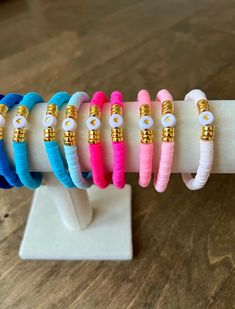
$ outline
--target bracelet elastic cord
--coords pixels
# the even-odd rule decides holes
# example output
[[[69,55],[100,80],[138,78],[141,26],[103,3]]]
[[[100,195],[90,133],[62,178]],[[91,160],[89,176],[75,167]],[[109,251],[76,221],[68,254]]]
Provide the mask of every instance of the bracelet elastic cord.
[[[209,103],[206,97],[205,93],[198,89],[194,89],[188,93],[185,97],[185,101],[192,100],[197,106],[199,114],[199,122],[202,128],[200,143],[200,155],[199,166],[197,170],[196,176],[193,178],[191,174],[187,173],[183,173],[182,177],[185,184],[190,190],[197,190],[202,188],[206,183],[210,175],[213,163],[214,147],[213,139],[214,135],[214,128],[213,124],[214,118],[213,114],[210,112],[210,108]]]
[[[53,171],[57,179],[67,188],[74,188],[75,186],[64,164],[62,156],[60,151],[59,146],[56,140],[55,132],[56,120],[58,112],[62,105],[69,101],[70,97],[67,92],[59,92],[52,96],[48,103],[47,111],[43,118],[44,134],[44,143],[48,158]]]
[[[32,92],[26,94],[20,102],[17,110],[17,114],[13,121],[14,128],[13,139],[13,145],[16,171],[22,184],[28,188],[33,190],[39,187],[41,183],[42,179],[42,173],[29,173],[29,165],[27,151],[26,133],[27,121],[30,112],[34,105],[43,101],[42,97],[37,94],[38,93]]]
[[[123,98],[122,93],[118,91],[114,91],[111,95],[110,104],[111,102],[111,115],[110,119],[111,133],[113,153],[113,172],[112,179],[114,186],[118,188],[118,189],[122,189],[125,185],[126,181],[125,180],[125,168],[126,146],[123,137],[123,130],[122,126],[123,120],[122,116],[123,102]]]
[[[138,96],[138,102],[140,121],[139,119],[140,135],[141,136],[140,143],[140,156],[139,163],[140,161],[139,174],[139,185],[142,187],[147,187],[151,180],[152,173],[153,151],[153,133],[152,128],[153,124],[153,120],[151,116],[151,100],[148,91],[143,89],[139,91]]]
[[[68,165],[68,169],[72,180],[76,187],[80,189],[86,189],[90,187],[92,183],[91,178],[92,177],[90,172],[86,173],[82,173],[78,155],[78,149],[77,149],[75,133],[76,127],[77,116],[80,105],[84,102],[89,102],[89,97],[86,93],[82,92],[77,92],[73,94],[68,103],[66,109],[66,119],[64,119],[62,126],[64,130],[64,148],[66,160]]]
[[[4,178],[5,176],[6,183],[8,183],[8,188],[13,187],[22,187],[23,184],[21,182],[18,176],[14,170],[10,167],[10,164],[6,155],[4,147],[4,129],[5,119],[7,115],[8,110],[12,108],[13,106],[17,104],[22,100],[23,96],[18,94],[10,93],[0,100],[0,124],[1,122],[0,129],[0,173]]]

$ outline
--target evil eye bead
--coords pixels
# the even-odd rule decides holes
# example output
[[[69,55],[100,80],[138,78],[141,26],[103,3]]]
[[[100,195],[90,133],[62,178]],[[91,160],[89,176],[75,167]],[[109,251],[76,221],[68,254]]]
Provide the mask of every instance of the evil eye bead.
[[[0,127],[4,127],[5,125],[5,119],[3,115],[0,115]]]
[[[123,123],[123,119],[121,115],[117,114],[113,114],[109,119],[109,123],[112,129],[113,128],[121,127]]]
[[[176,119],[174,115],[169,113],[168,113],[164,115],[163,115],[161,119],[161,123],[163,127],[174,127],[176,124]]]
[[[14,128],[19,129],[17,128],[22,128],[27,126],[27,122],[26,118],[20,115],[16,116],[13,119],[13,124]]]
[[[62,128],[66,131],[75,131],[75,130],[77,126],[77,125],[74,119],[70,118],[67,118],[63,120],[62,124]]]
[[[56,118],[52,115],[50,114],[45,114],[42,119],[42,123],[44,128],[51,127],[55,127],[57,122]]]
[[[87,122],[87,126],[89,130],[96,130],[100,128],[101,123],[99,119],[100,118],[94,117],[96,116],[92,116],[88,118]]]
[[[150,129],[153,125],[153,121],[152,117],[148,116],[142,116],[139,121],[139,126],[141,130]]]
[[[214,116],[211,112],[207,111],[202,112],[199,116],[199,122],[201,126],[203,126],[207,125],[212,124],[212,123],[214,120]]]

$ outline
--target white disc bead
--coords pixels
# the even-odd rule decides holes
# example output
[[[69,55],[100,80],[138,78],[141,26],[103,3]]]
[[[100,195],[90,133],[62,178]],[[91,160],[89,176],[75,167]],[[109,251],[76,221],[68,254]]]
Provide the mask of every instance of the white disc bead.
[[[153,125],[153,121],[152,117],[148,116],[142,116],[139,121],[139,126],[141,130],[150,129]]]
[[[53,115],[49,114],[45,114],[42,119],[42,124],[44,128],[51,127],[55,127],[57,122],[56,116],[55,118]]]
[[[63,120],[62,124],[62,128],[66,131],[75,131],[77,126],[76,121],[74,119],[70,118],[67,118]]]
[[[19,129],[17,128],[22,128],[27,126],[27,122],[26,118],[20,115],[16,116],[13,119],[13,124],[14,128]]]
[[[123,119],[121,115],[117,114],[113,114],[109,119],[109,123],[112,129],[113,128],[121,127],[123,123]]]
[[[88,118],[87,122],[87,126],[89,130],[96,130],[100,128],[101,123],[99,119],[100,118],[94,117],[96,116],[92,116]]]
[[[213,123],[214,119],[214,115],[210,112],[209,111],[206,111],[202,112],[199,116],[199,122],[201,126],[209,125]]]
[[[163,115],[161,119],[161,123],[163,127],[174,127],[176,124],[176,119],[174,115],[170,113],[166,113],[168,114]]]
[[[2,115],[0,115],[0,127],[4,127],[5,125],[5,117]]]

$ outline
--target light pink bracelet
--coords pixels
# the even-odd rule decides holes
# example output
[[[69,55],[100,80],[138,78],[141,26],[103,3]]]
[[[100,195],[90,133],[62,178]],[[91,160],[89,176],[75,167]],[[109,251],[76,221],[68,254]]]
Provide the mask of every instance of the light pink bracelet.
[[[182,174],[183,181],[188,188],[192,190],[196,190],[202,188],[206,183],[210,175],[213,163],[214,143],[213,144],[214,128],[213,124],[214,118],[213,114],[210,111],[210,107],[207,99],[205,93],[198,89],[194,89],[188,93],[185,97],[185,101],[192,100],[197,106],[199,114],[199,122],[202,128],[201,138],[200,143],[200,155],[199,166],[195,178],[193,178],[191,174],[185,173]]]
[[[155,183],[154,183],[156,191],[160,192],[164,192],[166,190],[169,180],[171,172],[173,162],[174,150],[174,127],[176,123],[176,119],[174,115],[174,108],[173,99],[170,93],[165,89],[161,89],[157,94],[157,101],[160,101],[162,108],[162,115],[161,122],[163,127],[162,134],[161,150],[160,161],[157,175],[155,175]]]
[[[89,130],[88,137],[90,157],[90,161],[93,181],[95,185],[102,189],[106,188],[109,184],[109,183],[104,172],[103,163],[103,157],[101,139],[100,133],[99,129],[101,124],[101,113],[103,104],[108,101],[106,96],[104,92],[99,91],[94,94],[90,103],[90,116],[87,121],[87,125]]]
[[[113,183],[118,189],[122,189],[125,185],[125,167],[126,147],[125,143],[123,139],[123,131],[122,127],[123,121],[122,115],[123,103],[123,98],[122,93],[118,91],[114,91],[111,95],[110,104],[111,102],[111,115],[109,121],[111,128],[111,133],[113,152],[113,173],[112,177]]]
[[[153,124],[153,120],[151,116],[151,100],[148,91],[143,89],[139,91],[137,100],[138,100],[139,111],[140,117],[139,123],[141,140],[140,141],[140,157],[139,180],[139,185],[142,187],[147,187],[151,180],[152,172],[153,150],[153,133],[152,128]]]

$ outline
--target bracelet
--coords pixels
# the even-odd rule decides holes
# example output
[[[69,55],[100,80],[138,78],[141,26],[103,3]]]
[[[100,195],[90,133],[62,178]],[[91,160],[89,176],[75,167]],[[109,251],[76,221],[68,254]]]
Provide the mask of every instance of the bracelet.
[[[15,171],[11,168],[4,149],[4,133],[5,119],[7,115],[9,109],[11,109],[14,105],[19,103],[22,100],[23,96],[18,94],[10,93],[3,97],[0,101],[0,172],[1,176],[5,179],[5,183],[3,186],[5,187],[5,184],[7,184],[7,188],[16,187],[22,187],[22,184],[18,176]],[[1,181],[1,188],[3,183]]]
[[[102,108],[104,103],[107,102],[107,98],[104,92],[99,91],[94,94],[90,103],[90,113],[89,118],[87,121],[87,126],[89,130],[88,134],[88,138],[90,158],[90,162],[93,180],[94,184],[98,186],[98,187],[102,189],[106,188],[110,184],[106,177],[104,172],[103,163],[103,155],[102,150],[101,135],[99,130],[101,123],[101,114]]]
[[[111,134],[113,153],[113,172],[112,179],[114,186],[118,188],[118,189],[122,189],[125,185],[125,168],[126,146],[123,137],[123,130],[122,126],[123,122],[122,114],[123,104],[123,98],[122,93],[118,91],[114,91],[111,95],[110,104],[111,102],[111,115],[109,121],[111,128]]]
[[[58,180],[67,188],[74,188],[75,186],[64,164],[62,156],[59,149],[59,146],[56,140],[56,134],[55,127],[57,122],[57,118],[59,110],[62,106],[64,104],[69,101],[70,97],[67,92],[58,92],[50,98],[49,102],[48,100],[47,111],[43,117],[42,122],[44,129],[44,143],[47,155],[53,172]]]
[[[194,89],[188,93],[185,97],[185,101],[192,100],[197,106],[199,114],[199,122],[202,128],[202,131],[200,141],[200,155],[199,166],[195,178],[193,178],[191,174],[187,173],[183,173],[182,176],[184,182],[187,187],[192,190],[196,190],[202,188],[206,183],[210,175],[213,163],[214,143],[213,145],[214,127],[212,124],[214,120],[214,115],[210,111],[209,103],[206,97],[205,93],[198,89]]]
[[[169,180],[171,172],[173,161],[174,152],[174,148],[175,142],[174,144],[175,129],[174,127],[176,123],[176,119],[174,115],[174,108],[173,99],[170,93],[165,89],[161,89],[157,94],[157,100],[160,101],[162,109],[162,114],[161,123],[163,127],[162,132],[161,152],[160,156],[160,160],[158,170],[154,183],[156,191],[160,192],[164,192],[166,190]]]
[[[147,90],[140,90],[138,94],[138,102],[140,118],[139,122],[140,132],[140,156],[139,179],[139,185],[142,187],[147,187],[151,180],[152,173],[153,151],[153,133],[152,128],[153,124],[153,120],[151,116],[151,101],[150,96]]]
[[[91,178],[91,173],[82,173],[79,161],[77,148],[76,143],[75,133],[77,117],[80,106],[83,102],[89,102],[89,96],[84,92],[77,92],[72,95],[69,101],[66,108],[66,113],[65,111],[66,117],[61,125],[64,130],[64,148],[66,160],[68,165],[68,169],[72,180],[76,187],[82,189],[86,189],[90,187],[92,183],[90,180]]]
[[[40,186],[42,179],[42,173],[29,173],[29,166],[27,152],[27,147],[26,134],[28,122],[27,120],[30,112],[34,105],[43,101],[42,97],[37,94],[38,93],[32,92],[26,94],[20,102],[18,106],[16,115],[13,119],[14,132],[13,133],[13,146],[15,162],[16,170],[19,178],[23,185],[32,190],[37,188]]]

